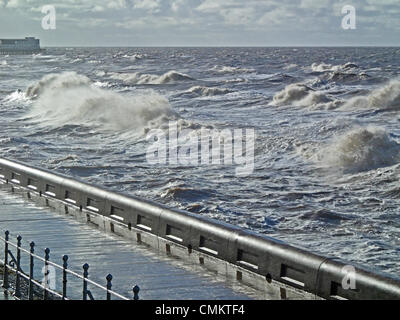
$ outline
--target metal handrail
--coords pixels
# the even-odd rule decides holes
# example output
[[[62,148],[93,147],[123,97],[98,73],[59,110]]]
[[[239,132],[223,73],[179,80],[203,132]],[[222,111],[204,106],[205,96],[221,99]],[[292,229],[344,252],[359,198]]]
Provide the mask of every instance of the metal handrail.
[[[31,278],[32,283],[39,287],[43,289],[45,289],[52,294],[59,297],[60,298],[62,298],[62,295],[59,293],[55,291],[50,288],[48,288],[41,283],[36,280],[32,279]],[[16,269],[12,267],[8,266],[8,269],[16,273],[19,272],[20,276],[21,276],[27,280],[29,280],[29,276],[22,272],[20,272]],[[65,300],[69,300],[71,299],[65,298]],[[0,259],[1,263],[2,262],[4,261]],[[130,300],[126,298],[124,298],[127,300]]]
[[[112,290],[111,291],[112,283],[112,275],[110,274],[106,276],[107,286],[104,286],[92,280],[88,279],[88,273],[89,265],[84,263],[83,267],[84,271],[83,276],[82,275],[67,268],[67,264],[68,256],[63,256],[64,263],[63,266],[49,260],[50,249],[46,248],[45,251],[45,258],[42,257],[34,253],[35,244],[32,242],[30,243],[31,249],[30,251],[21,247],[22,236],[17,236],[18,244],[16,244],[9,240],[10,231],[5,231],[5,237],[0,236],[0,241],[5,244],[4,251],[4,260],[0,259],[0,261],[4,266],[3,288],[9,291],[8,269],[16,274],[16,286],[14,294],[16,298],[20,299],[20,287],[19,276],[29,281],[29,300],[33,300],[32,288],[32,284],[44,290],[43,295],[45,300],[48,299],[48,293],[64,300],[71,300],[66,297],[67,273],[78,279],[83,280],[83,300],[86,300],[89,295],[91,300],[94,300],[92,293],[87,288],[87,284],[90,284],[106,292],[106,299],[111,301],[111,296],[114,296],[122,300],[132,300],[128,298]],[[44,285],[33,278],[33,263],[34,259],[44,262],[46,266],[52,266],[63,271],[63,294],[57,292],[48,287],[46,279]],[[20,259],[21,253],[25,253],[29,255],[30,259],[30,274],[28,275],[21,270],[20,263]],[[17,258],[14,262],[17,267],[13,267],[8,261],[8,256],[13,256],[11,252],[8,248],[10,246],[17,249]],[[140,289],[137,285],[133,288],[134,300],[139,300],[138,294]],[[47,275],[45,274],[45,280]]]

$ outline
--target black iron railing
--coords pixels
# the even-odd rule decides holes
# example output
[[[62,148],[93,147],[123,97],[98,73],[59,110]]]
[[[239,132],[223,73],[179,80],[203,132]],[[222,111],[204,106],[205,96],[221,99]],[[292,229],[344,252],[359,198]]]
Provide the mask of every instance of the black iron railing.
[[[83,266],[83,275],[68,269],[68,255],[62,257],[63,262],[62,265],[50,261],[50,248],[44,249],[44,258],[35,254],[35,242],[29,242],[30,250],[23,249],[21,245],[22,238],[19,234],[16,238],[16,244],[9,240],[10,235],[9,231],[5,231],[4,238],[0,236],[0,242],[4,242],[4,260],[0,259],[0,262],[3,266],[3,281],[2,288],[7,292],[12,294],[18,300],[26,299],[30,300],[39,299],[47,300],[51,299],[66,300],[71,300],[67,295],[67,287],[69,280],[69,276],[82,281],[82,300],[96,300],[91,292],[88,288],[88,284],[105,292],[105,300],[110,300],[114,297],[123,300],[132,300],[112,290],[112,275],[108,274],[105,278],[106,282],[106,287],[92,280],[88,279],[89,273],[89,266],[86,262]],[[62,289],[60,293],[49,286],[49,266],[62,270]],[[40,261],[44,264],[43,273],[44,277],[42,283],[34,278],[34,271],[35,261]],[[21,255],[25,254],[29,256],[29,272],[25,273],[22,269],[21,264]],[[139,300],[139,293],[140,289],[136,284],[133,288],[133,300]],[[27,284],[28,294],[24,296],[21,292],[22,280]],[[14,256],[11,247],[15,248],[16,252]]]

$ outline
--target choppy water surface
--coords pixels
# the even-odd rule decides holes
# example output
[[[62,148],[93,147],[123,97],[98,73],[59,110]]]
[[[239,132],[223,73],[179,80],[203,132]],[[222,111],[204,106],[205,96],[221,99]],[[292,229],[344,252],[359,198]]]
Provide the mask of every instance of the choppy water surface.
[[[158,201],[250,229],[323,254],[336,256],[400,276],[400,220],[399,216],[400,192],[400,142],[399,115],[400,109],[399,48],[50,48],[44,54],[24,56],[0,56],[0,156],[55,170],[115,190]],[[146,160],[146,132],[153,128],[165,129],[170,121],[177,121],[180,129],[200,130],[204,128],[223,129],[253,128],[256,132],[254,173],[245,177],[237,177],[233,166],[217,166],[151,165]]]

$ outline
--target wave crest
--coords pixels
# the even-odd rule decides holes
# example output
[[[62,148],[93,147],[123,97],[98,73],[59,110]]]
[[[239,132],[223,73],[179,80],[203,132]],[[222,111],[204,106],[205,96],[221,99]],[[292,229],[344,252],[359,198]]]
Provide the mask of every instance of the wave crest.
[[[311,66],[311,70],[314,72],[320,73],[327,72],[332,72],[344,71],[357,68],[359,67],[355,64],[351,62],[347,62],[347,63],[340,65],[335,65],[322,63],[318,64],[319,63],[313,63]]]
[[[376,109],[384,111],[396,111],[400,110],[400,80],[393,80],[386,85],[380,88],[373,90],[369,95],[365,96],[360,96],[352,98],[348,102],[344,104],[343,109]]]
[[[191,93],[203,96],[209,96],[222,95],[227,94],[233,92],[230,90],[225,88],[209,87],[198,86],[194,86],[187,90],[186,93]]]
[[[301,83],[296,83],[287,85],[283,90],[274,95],[273,99],[270,105],[276,106],[295,105],[293,106],[307,107],[313,109],[335,109],[340,105],[340,101],[335,101],[330,98],[324,93],[313,89]]]
[[[241,67],[223,66],[215,66],[210,70],[212,71],[223,74],[227,74],[244,73],[252,73],[256,71],[255,69],[245,68]]]
[[[119,80],[129,84],[169,84],[184,81],[190,81],[195,80],[187,75],[173,70],[159,76],[151,74],[143,74],[138,72],[134,73],[112,73],[111,76],[112,79]]]
[[[27,98],[25,92],[24,92],[19,89],[6,96],[3,100],[3,102],[8,103],[20,101],[24,101],[28,99]]]
[[[332,167],[340,168],[348,172],[356,172],[365,171],[396,164],[400,159],[400,144],[393,140],[385,130],[373,127],[357,128],[350,131],[341,136],[334,141],[327,147],[321,150],[318,155],[319,160],[327,166]]]
[[[52,126],[61,127],[65,125],[83,125],[105,130],[117,130],[117,131],[142,129],[151,122],[164,121],[169,117],[177,116],[172,110],[166,98],[150,90],[130,96],[124,95],[97,87],[86,76],[71,72],[59,73],[46,76],[27,90],[27,95],[36,99],[31,112],[31,116]]]
[[[26,96],[32,98],[36,98],[45,92],[54,91],[62,91],[67,89],[76,88],[83,86],[87,86],[91,84],[91,80],[87,77],[83,75],[80,75],[75,72],[65,72],[60,74],[51,74],[44,76],[41,80],[34,84],[28,87],[26,91]]]

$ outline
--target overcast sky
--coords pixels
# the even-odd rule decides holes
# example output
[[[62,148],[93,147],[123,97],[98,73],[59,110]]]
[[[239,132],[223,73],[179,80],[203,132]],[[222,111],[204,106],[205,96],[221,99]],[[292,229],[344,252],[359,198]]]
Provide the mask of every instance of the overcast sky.
[[[298,46],[373,45],[400,46],[400,0],[227,0],[72,0],[54,1],[32,0],[0,0],[0,38],[35,36],[40,38],[43,46]],[[353,5],[356,9],[356,30],[345,30],[341,28],[342,15],[341,10],[344,5]],[[53,4],[56,9],[56,30],[43,30],[41,21],[45,15],[41,11],[44,4]]]

